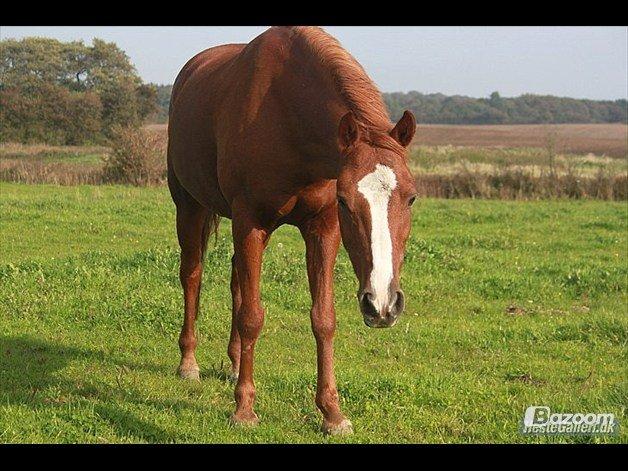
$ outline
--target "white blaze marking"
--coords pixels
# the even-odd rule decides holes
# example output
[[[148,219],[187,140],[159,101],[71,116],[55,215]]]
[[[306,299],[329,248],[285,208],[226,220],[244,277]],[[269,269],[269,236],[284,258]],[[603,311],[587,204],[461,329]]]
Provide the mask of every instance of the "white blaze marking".
[[[379,312],[388,302],[388,289],[393,276],[392,247],[391,237],[388,222],[388,203],[392,192],[397,186],[396,176],[391,168],[377,163],[375,170],[361,179],[358,183],[358,190],[365,198],[369,204],[371,217],[371,235],[372,269],[370,276],[370,281],[374,296],[373,303]]]

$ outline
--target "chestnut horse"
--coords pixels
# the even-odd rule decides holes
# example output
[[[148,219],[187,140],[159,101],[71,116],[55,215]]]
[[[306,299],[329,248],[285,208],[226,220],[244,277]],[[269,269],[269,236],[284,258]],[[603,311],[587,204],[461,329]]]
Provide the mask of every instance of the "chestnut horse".
[[[258,419],[253,409],[255,390],[253,378],[254,347],[265,318],[260,299],[261,258],[273,231],[284,223],[298,227],[306,244],[307,271],[312,301],[311,324],[316,341],[318,375],[315,401],[323,416],[324,433],[351,433],[352,425],[341,413],[333,368],[333,338],[336,324],[333,302],[333,269],[341,237],[359,281],[358,302],[366,324],[371,327],[393,326],[404,307],[404,295],[399,286],[400,271],[411,222],[410,207],[417,191],[406,161],[405,148],[413,138],[417,123],[408,110],[394,127],[391,123],[380,93],[356,60],[322,29],[311,27],[273,27],[246,44],[231,44],[210,48],[193,57],[182,69],[174,84],[169,114],[168,183],[176,208],[176,224],[181,253],[180,278],[184,293],[184,321],[178,344],[182,355],[178,373],[183,378],[199,379],[199,369],[195,357],[196,340],[195,329],[204,254],[208,236],[217,229],[220,216],[232,219],[233,254],[231,279],[232,319],[228,353],[232,363],[236,409],[230,420],[239,424],[256,424]]]

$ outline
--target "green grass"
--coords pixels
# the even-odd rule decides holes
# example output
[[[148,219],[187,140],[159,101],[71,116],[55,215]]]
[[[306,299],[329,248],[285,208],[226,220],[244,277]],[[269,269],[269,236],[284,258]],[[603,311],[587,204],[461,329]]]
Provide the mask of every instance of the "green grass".
[[[535,442],[562,441],[628,442],[626,405],[628,401],[627,358],[627,208],[625,203],[562,201],[520,202],[457,200],[424,200],[417,202],[402,280],[409,304],[396,328],[377,330],[364,327],[355,298],[356,281],[343,250],[336,269],[336,303],[337,311],[336,370],[343,410],[354,423],[354,436],[330,439],[319,434],[320,416],[315,407],[315,346],[308,319],[309,303],[302,241],[295,228],[283,227],[274,235],[264,259],[263,300],[268,315],[256,352],[257,411],[262,421],[257,429],[245,430],[231,427],[227,420],[234,407],[233,387],[225,378],[229,367],[226,352],[230,319],[229,277],[231,249],[228,221],[223,221],[217,243],[208,249],[198,328],[202,383],[183,382],[174,375],[178,362],[177,338],[183,314],[173,208],[166,188],[141,189],[106,186],[63,187],[1,183],[0,198],[0,442]],[[620,436],[606,438],[522,437],[517,428],[528,405],[546,405],[556,412],[615,412],[621,424]]]

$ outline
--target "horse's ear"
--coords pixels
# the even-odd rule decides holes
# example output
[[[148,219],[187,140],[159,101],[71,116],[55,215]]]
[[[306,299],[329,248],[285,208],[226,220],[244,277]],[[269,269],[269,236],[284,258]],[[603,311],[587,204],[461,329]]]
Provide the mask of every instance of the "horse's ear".
[[[416,130],[416,121],[414,115],[410,111],[406,110],[400,120],[390,132],[390,136],[396,141],[404,147],[407,147],[411,142]]]
[[[341,118],[339,126],[339,140],[342,147],[346,148],[352,146],[358,140],[360,133],[358,124],[353,113],[350,111]]]

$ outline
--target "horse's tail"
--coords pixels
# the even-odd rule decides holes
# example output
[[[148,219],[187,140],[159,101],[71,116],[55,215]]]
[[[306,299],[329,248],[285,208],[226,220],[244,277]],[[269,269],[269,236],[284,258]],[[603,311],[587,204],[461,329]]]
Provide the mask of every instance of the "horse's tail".
[[[205,254],[207,246],[207,242],[209,238],[209,236],[213,234],[215,237],[215,243],[218,239],[218,231],[220,223],[220,216],[215,213],[210,211],[207,216],[206,216],[202,234],[202,258],[204,259]]]

